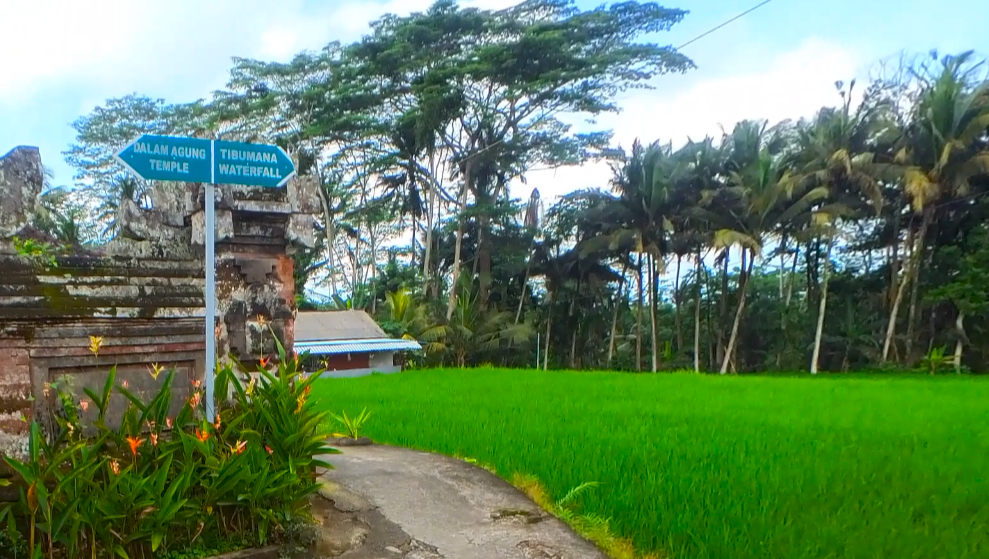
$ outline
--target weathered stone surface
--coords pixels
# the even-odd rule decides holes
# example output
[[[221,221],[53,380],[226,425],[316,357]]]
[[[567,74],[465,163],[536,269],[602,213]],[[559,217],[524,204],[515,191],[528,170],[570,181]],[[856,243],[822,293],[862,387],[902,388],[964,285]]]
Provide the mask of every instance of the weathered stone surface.
[[[59,252],[56,267],[44,267],[15,254],[10,239],[16,235],[54,242],[29,224],[44,182],[41,161],[37,148],[16,148],[0,160],[0,301],[0,452],[16,454],[25,446],[26,419],[37,417],[44,423],[54,402],[44,388],[57,378],[66,378],[75,391],[101,382],[110,366],[118,365],[118,381],[127,380],[134,389],[150,393],[156,389],[146,371],[153,364],[178,367],[184,380],[175,397],[186,398],[192,381],[202,379],[205,338],[203,184],[157,184],[150,192],[150,209],[124,199],[118,216],[122,234],[102,247]],[[230,352],[243,362],[276,352],[272,330],[287,348],[292,348],[294,320],[294,267],[289,254],[296,246],[311,246],[313,216],[310,211],[319,204],[306,196],[318,196],[310,185],[296,186],[297,179],[281,190],[228,185],[216,187],[217,217],[216,269],[218,308],[215,330],[218,355]],[[90,335],[104,338],[98,357],[89,352]],[[258,316],[271,328],[257,328]]]
[[[389,544],[402,553],[398,554],[388,551],[363,557],[381,557],[465,559],[484,558],[515,559],[607,559],[604,553],[574,532],[560,520],[547,514],[518,490],[493,474],[466,462],[438,455],[382,445],[342,448],[342,453],[324,457],[335,467],[322,475],[323,479],[335,484],[332,494],[357,494],[374,506],[387,522],[395,525],[411,538],[406,544]],[[373,529],[365,546],[375,545]]]
[[[0,158],[0,218],[0,239],[8,237],[18,232],[27,225],[35,209],[37,199],[41,192],[44,180],[43,169],[39,150],[35,147],[19,146]]]

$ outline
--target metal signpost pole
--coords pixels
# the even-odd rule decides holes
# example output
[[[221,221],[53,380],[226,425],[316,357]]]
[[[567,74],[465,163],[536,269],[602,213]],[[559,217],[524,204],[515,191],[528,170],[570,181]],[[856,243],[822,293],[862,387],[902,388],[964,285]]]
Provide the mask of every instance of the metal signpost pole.
[[[205,403],[207,418],[211,423],[215,420],[215,399],[214,390],[215,382],[216,350],[215,320],[216,312],[215,265],[215,166],[211,165],[211,171],[210,182],[205,185],[204,207],[205,213],[205,319],[206,344],[205,367]],[[211,160],[212,161],[215,142],[210,141]]]

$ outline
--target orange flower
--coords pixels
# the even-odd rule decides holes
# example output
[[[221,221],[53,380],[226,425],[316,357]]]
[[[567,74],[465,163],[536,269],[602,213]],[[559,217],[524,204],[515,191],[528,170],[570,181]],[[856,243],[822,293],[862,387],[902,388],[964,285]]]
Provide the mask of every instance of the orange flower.
[[[136,457],[138,448],[145,440],[133,437],[127,437],[127,441],[129,445],[133,455]]]
[[[120,471],[120,465],[118,461],[114,459],[110,461],[110,466],[111,470],[115,475],[119,475]]]
[[[122,387],[125,389],[127,389],[129,386],[129,382],[126,380],[125,379],[122,383]]]
[[[89,406],[89,402],[85,400],[84,400],[80,402],[80,407],[84,413],[85,412],[88,411]]]
[[[302,410],[306,400],[305,394],[302,395],[297,398],[297,406],[296,413],[297,413]]]
[[[192,380],[192,385],[193,387],[198,389],[201,385],[202,381],[200,380]]]
[[[200,442],[206,442],[209,438],[209,433],[205,431],[201,431],[200,429],[196,428],[195,432],[196,436]]]
[[[269,446],[265,445],[265,449],[268,453],[269,455],[274,453],[273,452],[273,451]]]
[[[256,318],[258,325],[262,328],[268,324],[268,322],[267,318],[262,315],[258,314]]]
[[[247,441],[239,440],[235,446],[229,445],[232,453],[236,454],[240,454],[244,451],[246,447]]]
[[[150,434],[150,441],[153,446],[157,446],[158,442],[158,438],[159,436],[157,433],[153,432],[151,433]]]
[[[221,426],[221,414],[217,413],[215,421],[214,426],[216,430],[219,430]]]
[[[263,357],[259,360],[260,366],[262,368],[267,369],[268,365],[269,365],[270,359],[267,359]]]
[[[195,408],[199,406],[201,399],[201,393],[195,391],[189,401],[190,407]]]
[[[171,429],[173,426],[173,419],[170,417],[166,417],[166,425],[168,429]]]

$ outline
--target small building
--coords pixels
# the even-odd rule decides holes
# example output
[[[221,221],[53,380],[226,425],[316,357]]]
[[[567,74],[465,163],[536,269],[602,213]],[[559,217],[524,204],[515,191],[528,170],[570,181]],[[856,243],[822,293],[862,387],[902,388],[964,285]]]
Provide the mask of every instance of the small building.
[[[314,312],[299,312],[295,321],[295,351],[300,354],[308,352],[309,358],[305,366],[308,372],[325,369],[324,375],[330,377],[352,377],[368,375],[375,372],[392,373],[402,371],[402,353],[406,351],[421,351],[421,346],[416,340],[390,338],[365,311],[342,311]]]

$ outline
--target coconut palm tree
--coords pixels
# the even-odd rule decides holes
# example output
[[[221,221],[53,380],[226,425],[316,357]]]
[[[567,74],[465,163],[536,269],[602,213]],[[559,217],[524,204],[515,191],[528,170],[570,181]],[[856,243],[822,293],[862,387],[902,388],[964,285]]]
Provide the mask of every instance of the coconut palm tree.
[[[829,200],[817,207],[809,227],[802,231],[803,236],[814,236],[825,239],[826,247],[817,322],[810,366],[810,373],[817,375],[827,307],[832,252],[835,244],[838,220],[855,215],[862,217],[865,212],[876,215],[882,210],[883,198],[879,180],[890,166],[876,164],[873,150],[883,110],[882,106],[873,102],[874,97],[868,92],[857,108],[852,109],[852,95],[855,84],[853,80],[846,91],[841,81],[835,84],[843,101],[839,108],[822,108],[812,120],[798,126],[797,149],[792,156],[795,180],[802,181],[804,189],[823,185],[829,189]]]
[[[882,359],[886,362],[895,331],[898,312],[908,283],[912,284],[907,340],[909,358],[917,304],[918,280],[927,246],[929,228],[934,221],[936,208],[939,204],[968,195],[973,177],[989,173],[989,151],[977,141],[984,136],[989,128],[989,80],[978,77],[982,65],[973,59],[973,51],[954,56],[945,56],[939,59],[932,53],[933,64],[923,67],[915,74],[919,83],[919,92],[913,107],[911,122],[902,138],[902,145],[896,157],[898,162],[906,165],[903,180],[904,189],[915,213],[922,217],[904,282],[898,288],[887,326]]]
[[[726,351],[720,369],[720,374],[726,374],[733,359],[746,302],[748,279],[752,272],[755,258],[759,257],[768,238],[777,232],[809,220],[808,215],[814,205],[828,196],[828,188],[823,186],[807,187],[791,175],[780,152],[781,128],[769,129],[764,122],[742,121],[724,141],[729,154],[725,167],[726,185],[723,189],[704,191],[699,207],[689,209],[696,217],[710,224],[714,231],[713,242],[714,248],[729,249],[735,245],[741,248],[742,262],[738,283],[738,301]]]

